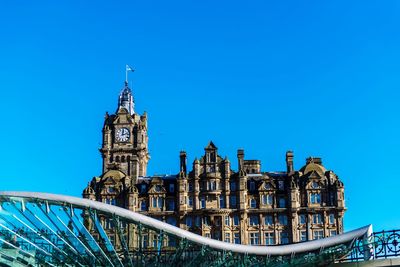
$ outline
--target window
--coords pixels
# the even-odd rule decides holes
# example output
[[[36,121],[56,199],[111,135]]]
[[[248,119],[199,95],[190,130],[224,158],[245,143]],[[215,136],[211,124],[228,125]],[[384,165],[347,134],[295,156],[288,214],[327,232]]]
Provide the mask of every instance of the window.
[[[196,216],[195,219],[195,225],[196,227],[200,227],[201,225],[201,217],[200,216]]]
[[[236,196],[230,196],[230,201],[229,205],[230,203],[230,208],[234,209],[234,207],[235,209],[237,205],[236,200]]]
[[[105,222],[105,229],[112,229],[113,227],[113,223],[111,219],[106,219]]]
[[[143,248],[147,248],[148,246],[148,235],[143,235],[142,238],[142,244]]]
[[[238,215],[234,215],[233,218],[233,224],[234,226],[238,226],[239,224],[239,216]]]
[[[331,230],[330,232],[330,236],[336,236],[337,235],[337,231],[335,230]]]
[[[168,247],[176,247],[176,239],[174,237],[170,236],[168,238]]]
[[[279,208],[285,208],[286,206],[286,201],[284,197],[280,197],[279,200]]]
[[[250,199],[250,207],[252,208],[256,208],[256,200],[254,199]]]
[[[190,183],[189,181],[188,187],[188,191],[191,192],[193,191],[193,183]]]
[[[216,182],[214,181],[210,181],[209,184],[209,190],[213,191],[216,190]]]
[[[168,201],[168,211],[174,211],[175,209],[175,200],[171,199],[169,200]]]
[[[169,191],[172,193],[176,192],[175,191],[175,185],[173,184],[169,184]]]
[[[250,181],[250,191],[255,191],[255,182],[254,181]]]
[[[230,184],[230,190],[232,191],[236,191],[236,182],[235,181],[231,181]]]
[[[279,224],[283,225],[287,225],[288,224],[288,220],[287,215],[279,215],[278,218]]]
[[[316,224],[320,224],[324,221],[322,221],[322,217],[321,214],[313,214],[313,223]]]
[[[240,240],[240,234],[238,233],[234,233],[234,243],[236,244],[240,244],[241,243]]]
[[[140,187],[140,193],[145,193],[146,191],[146,185],[145,184],[141,184]]]
[[[230,217],[229,216],[225,216],[225,226],[230,226]]]
[[[219,207],[222,208],[226,208],[225,201],[225,197],[221,195],[219,197]]]
[[[192,217],[191,216],[187,216],[185,220],[185,224],[189,227],[192,227]]]
[[[265,191],[266,190],[270,190],[271,188],[271,187],[270,183],[265,183],[264,186]]]
[[[259,219],[258,215],[250,215],[249,222],[250,225],[253,226],[258,226],[259,224]]]
[[[321,202],[321,194],[319,193],[310,193],[310,200],[311,204],[320,204]]]
[[[203,224],[207,226],[211,225],[210,224],[210,218],[208,216],[204,216],[206,217],[203,217]]]
[[[300,214],[299,217],[299,224],[302,225],[306,224],[306,215],[304,214]]]
[[[115,199],[111,199],[110,205],[111,204],[112,205],[116,205],[116,200]]]
[[[329,214],[329,224],[333,224],[331,225],[335,224],[335,215],[333,214]]]
[[[319,188],[319,184],[318,183],[314,181],[315,182],[312,182],[311,188],[315,189]]]
[[[168,217],[167,219],[167,223],[172,225],[176,226],[176,218],[174,217]]]
[[[190,196],[188,198],[188,205],[189,207],[193,207],[193,198],[194,197]]]
[[[305,231],[300,231],[300,242],[308,241],[307,240],[307,232]]]
[[[225,233],[225,240],[223,241],[230,243],[231,242],[230,233]]]
[[[206,238],[210,238],[210,236],[211,238],[210,233],[205,233],[205,236]]]
[[[315,231],[314,232],[314,240],[321,239],[325,236],[324,235],[323,230],[317,230]]]
[[[284,190],[284,181],[280,180],[279,182],[278,180],[278,186],[279,190]]]
[[[152,202],[152,206],[155,207],[157,207],[157,198],[155,197],[151,200],[154,200]]]
[[[264,219],[264,224],[268,226],[274,225],[273,224],[273,216],[271,215],[266,215]]]
[[[265,238],[265,245],[271,245],[275,244],[275,242],[274,233],[272,232],[267,232],[264,234]]]
[[[115,187],[111,186],[108,188],[108,192],[110,193],[114,193],[115,191]]]
[[[147,205],[145,201],[141,201],[141,211],[146,211],[147,209]]]
[[[262,201],[263,205],[272,205],[273,203],[273,195],[269,194],[267,195],[262,195]]]
[[[258,245],[259,243],[259,233],[249,233],[250,244],[253,245]]]
[[[202,209],[206,208],[206,201],[204,196],[203,195],[200,199],[200,205]]]
[[[287,232],[281,232],[280,235],[280,244],[288,244],[289,242],[289,236]]]

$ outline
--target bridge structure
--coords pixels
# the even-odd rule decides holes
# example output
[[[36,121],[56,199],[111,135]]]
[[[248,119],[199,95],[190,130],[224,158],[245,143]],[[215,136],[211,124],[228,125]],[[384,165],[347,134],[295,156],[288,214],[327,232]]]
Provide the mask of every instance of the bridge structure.
[[[233,244],[203,237],[150,217],[122,208],[91,200],[67,196],[42,193],[22,192],[0,192],[0,266],[203,266],[319,266],[348,261],[372,260],[384,254],[388,257],[400,256],[399,231],[377,233],[373,234],[371,225],[332,237],[293,244],[270,246],[260,246]]]

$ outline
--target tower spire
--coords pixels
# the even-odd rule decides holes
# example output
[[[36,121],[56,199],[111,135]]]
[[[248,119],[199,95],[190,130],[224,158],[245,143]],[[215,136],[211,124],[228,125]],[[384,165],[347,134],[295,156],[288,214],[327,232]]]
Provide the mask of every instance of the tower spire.
[[[135,112],[134,111],[134,100],[132,92],[128,85],[128,83],[129,82],[125,81],[124,86],[119,96],[118,106],[118,110],[121,108],[125,108],[132,116]]]
[[[121,108],[125,108],[132,116],[135,112],[134,111],[134,100],[132,92],[130,88],[129,89],[128,76],[129,71],[134,72],[134,69],[128,65],[126,63],[126,75],[124,85],[124,87],[121,92],[119,96],[118,106],[118,110]]]

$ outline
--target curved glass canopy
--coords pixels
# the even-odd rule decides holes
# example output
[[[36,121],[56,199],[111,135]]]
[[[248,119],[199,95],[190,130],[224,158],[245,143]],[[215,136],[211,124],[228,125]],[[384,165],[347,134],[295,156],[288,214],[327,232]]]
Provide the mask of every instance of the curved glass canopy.
[[[370,234],[372,227],[368,226],[333,237],[288,245],[264,246],[238,245],[203,237],[150,217],[125,209],[91,200],[59,195],[27,192],[0,192],[0,266],[154,266],[276,266],[287,265],[304,266],[329,263],[342,258],[348,254],[356,240],[362,240]]]

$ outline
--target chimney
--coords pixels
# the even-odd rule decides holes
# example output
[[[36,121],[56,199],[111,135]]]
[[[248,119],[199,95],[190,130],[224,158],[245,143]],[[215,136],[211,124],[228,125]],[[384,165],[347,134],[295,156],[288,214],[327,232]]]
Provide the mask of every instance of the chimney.
[[[243,169],[244,157],[244,150],[242,149],[238,149],[237,152],[238,163],[238,167],[239,171]]]
[[[294,155],[292,151],[287,151],[286,154],[286,159],[287,173],[290,173],[294,171],[293,162]]]
[[[185,151],[181,151],[180,154],[180,172],[184,172],[186,175],[187,171],[187,155]]]

